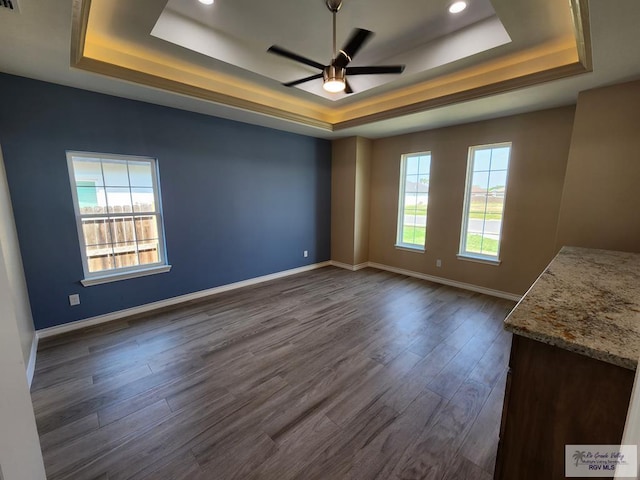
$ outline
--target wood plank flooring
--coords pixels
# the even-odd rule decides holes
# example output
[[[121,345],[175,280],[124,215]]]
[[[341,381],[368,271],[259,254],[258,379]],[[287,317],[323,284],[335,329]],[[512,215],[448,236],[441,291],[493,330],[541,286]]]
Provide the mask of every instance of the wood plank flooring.
[[[373,269],[351,272],[329,267],[226,293],[166,311],[102,325],[42,342],[31,392],[48,479],[172,479],[279,479],[384,479],[491,480],[493,472],[511,336],[502,330],[502,320],[515,303]]]

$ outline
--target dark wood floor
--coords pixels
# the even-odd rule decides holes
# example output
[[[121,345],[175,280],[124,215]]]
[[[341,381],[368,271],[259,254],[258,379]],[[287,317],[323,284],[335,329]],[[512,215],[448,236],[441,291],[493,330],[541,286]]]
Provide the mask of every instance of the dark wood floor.
[[[511,335],[502,330],[502,320],[514,303],[369,268],[355,273],[330,267],[227,293],[174,310],[112,323],[50,340],[40,346],[32,394],[48,479],[192,479],[421,479],[490,480],[493,470]]]

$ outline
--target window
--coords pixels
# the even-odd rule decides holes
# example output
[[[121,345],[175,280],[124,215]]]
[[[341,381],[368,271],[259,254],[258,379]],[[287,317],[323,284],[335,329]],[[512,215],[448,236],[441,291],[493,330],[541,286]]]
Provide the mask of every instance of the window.
[[[431,159],[431,152],[411,154],[403,155],[401,161],[401,173],[400,178],[398,222],[396,246],[424,251],[426,238],[427,215]]]
[[[151,158],[79,152],[68,152],[67,157],[82,255],[85,278],[82,282],[85,286],[166,271],[170,268],[167,264],[164,245],[163,228],[156,160]]]
[[[473,258],[498,263],[502,227],[511,143],[502,143],[490,145],[470,147],[469,151],[464,210],[462,224],[459,256]]]

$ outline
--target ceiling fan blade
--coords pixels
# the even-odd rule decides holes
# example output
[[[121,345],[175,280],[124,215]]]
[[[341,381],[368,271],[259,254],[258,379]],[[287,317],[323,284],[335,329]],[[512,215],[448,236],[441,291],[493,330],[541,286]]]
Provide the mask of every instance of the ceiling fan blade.
[[[281,84],[288,87],[289,87],[293,86],[310,81],[316,79],[322,78],[324,76],[321,74],[318,74],[314,75],[297,80]]]
[[[403,72],[405,68],[405,65],[390,65],[386,66],[376,66],[354,67],[349,67],[345,70],[347,75],[354,75],[377,74],[399,74]]]
[[[354,93],[352,89],[350,84],[349,84],[348,80],[345,79],[345,88],[344,92],[347,94],[349,94]]]
[[[283,48],[274,45],[268,48],[268,52],[302,63],[315,68],[322,70],[326,67],[325,66],[315,61],[299,55],[295,53],[289,51]]]
[[[339,51],[337,56],[333,63],[333,65],[339,68],[345,68],[347,64],[351,61],[364,44],[373,34],[373,32],[363,29],[355,29],[351,36],[343,48]]]

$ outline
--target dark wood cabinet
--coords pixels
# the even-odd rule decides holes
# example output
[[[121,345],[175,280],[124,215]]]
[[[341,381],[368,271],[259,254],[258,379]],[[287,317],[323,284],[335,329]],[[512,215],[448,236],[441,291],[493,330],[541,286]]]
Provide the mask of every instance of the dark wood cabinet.
[[[494,479],[499,480],[548,480],[565,479],[565,444],[620,444],[635,375],[634,371],[514,334],[513,339],[503,410],[497,459]]]

